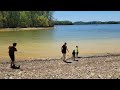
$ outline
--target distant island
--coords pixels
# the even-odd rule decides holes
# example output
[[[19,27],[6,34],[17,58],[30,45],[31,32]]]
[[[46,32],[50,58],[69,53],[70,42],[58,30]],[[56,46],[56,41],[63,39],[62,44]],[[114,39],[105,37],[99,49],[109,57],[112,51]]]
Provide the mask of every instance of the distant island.
[[[78,21],[74,22],[70,21],[54,21],[54,25],[81,25],[94,24],[120,24],[120,21],[104,21],[106,22],[100,21],[88,21],[90,22]]]

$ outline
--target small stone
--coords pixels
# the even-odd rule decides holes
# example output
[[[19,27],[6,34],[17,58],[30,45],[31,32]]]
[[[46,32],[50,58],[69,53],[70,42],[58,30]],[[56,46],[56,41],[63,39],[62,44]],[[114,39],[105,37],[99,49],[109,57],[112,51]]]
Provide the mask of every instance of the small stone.
[[[104,78],[100,75],[97,76],[101,79],[102,79]]]
[[[86,78],[89,79],[91,77],[88,75],[86,75]]]
[[[116,69],[117,69],[117,67],[113,68]]]
[[[21,71],[17,74],[22,74],[22,71]]]
[[[91,76],[94,76],[94,73],[91,73]]]
[[[18,77],[18,79],[21,79],[21,77]]]
[[[13,77],[9,77],[9,79],[15,79]]]
[[[9,77],[7,76],[5,76],[4,79],[9,79]]]
[[[108,78],[111,78],[113,76],[108,75]]]
[[[34,73],[36,70],[33,70]]]
[[[120,68],[116,68],[118,69],[116,70],[120,72]]]

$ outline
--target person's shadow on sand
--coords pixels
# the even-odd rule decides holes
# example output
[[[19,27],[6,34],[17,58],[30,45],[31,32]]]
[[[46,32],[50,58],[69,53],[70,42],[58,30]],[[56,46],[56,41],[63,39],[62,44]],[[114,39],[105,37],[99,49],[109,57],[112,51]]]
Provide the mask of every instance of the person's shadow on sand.
[[[69,58],[64,61],[66,63],[72,63],[71,58]],[[69,60],[70,60],[70,61],[69,62]]]
[[[73,62],[67,61],[63,61],[67,63],[71,63]]]

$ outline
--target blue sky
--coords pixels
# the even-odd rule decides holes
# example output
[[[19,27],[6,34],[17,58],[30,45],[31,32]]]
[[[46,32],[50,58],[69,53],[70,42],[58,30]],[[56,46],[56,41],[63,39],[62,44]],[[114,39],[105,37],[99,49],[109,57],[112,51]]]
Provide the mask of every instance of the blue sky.
[[[55,11],[54,14],[54,18],[58,20],[69,20],[73,22],[76,21],[120,21],[120,11]]]

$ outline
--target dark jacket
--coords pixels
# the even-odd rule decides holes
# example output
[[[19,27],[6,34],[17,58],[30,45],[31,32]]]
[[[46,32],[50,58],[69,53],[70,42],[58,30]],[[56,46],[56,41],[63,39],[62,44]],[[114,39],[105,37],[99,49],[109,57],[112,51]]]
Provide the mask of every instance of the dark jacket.
[[[12,46],[9,46],[9,55],[14,55],[14,52],[18,50],[14,47]]]
[[[75,50],[73,50],[72,55],[75,56]]]

